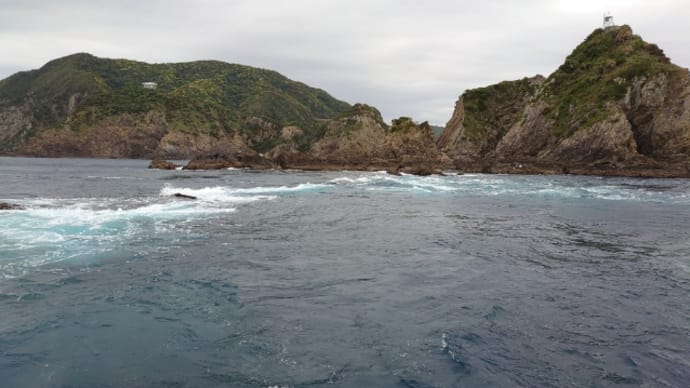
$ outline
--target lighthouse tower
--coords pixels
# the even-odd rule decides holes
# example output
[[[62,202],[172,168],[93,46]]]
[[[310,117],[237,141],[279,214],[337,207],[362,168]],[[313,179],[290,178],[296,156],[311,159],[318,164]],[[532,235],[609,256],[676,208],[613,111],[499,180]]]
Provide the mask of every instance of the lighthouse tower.
[[[612,14],[607,12],[607,13],[604,14],[603,21],[603,28],[607,28],[615,26]]]

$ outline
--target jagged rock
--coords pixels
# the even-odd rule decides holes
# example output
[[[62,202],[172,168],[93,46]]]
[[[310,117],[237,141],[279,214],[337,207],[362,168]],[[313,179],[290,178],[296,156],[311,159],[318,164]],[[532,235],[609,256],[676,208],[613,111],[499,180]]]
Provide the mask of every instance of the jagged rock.
[[[276,167],[274,163],[248,146],[244,137],[237,133],[232,136],[224,136],[211,146],[209,151],[200,152],[196,157],[191,160],[182,168],[186,170],[210,170],[232,168],[269,169]]]
[[[403,173],[421,176],[438,175],[443,175],[442,170],[438,169],[428,166],[421,165],[419,166],[409,166],[403,167],[395,171],[399,174]]]
[[[159,159],[155,159],[150,162],[150,163],[148,167],[150,169],[173,170],[179,167],[175,164],[171,162],[164,160]]]
[[[439,147],[451,158],[455,161],[466,162],[474,162],[486,158],[506,135],[510,133],[510,128],[524,118],[528,119],[525,109],[537,92],[544,81],[544,77],[538,75],[531,78],[526,78],[516,81],[508,81],[487,87],[467,91],[458,99],[452,116],[438,140]],[[532,118],[540,117],[533,113]]]
[[[308,150],[300,151],[294,141],[278,145],[265,155],[283,168],[291,168],[309,170],[336,170],[341,169],[375,171],[384,170],[394,173],[430,174],[439,172],[443,168],[451,166],[451,160],[438,150],[433,137],[433,130],[427,123],[417,124],[409,118],[396,119],[390,127],[384,122],[379,111],[372,107],[362,104],[357,104],[337,119],[325,123],[325,131],[323,136],[312,144]]]
[[[257,153],[253,152],[232,154],[228,153],[208,155],[202,155],[190,161],[182,168],[185,170],[214,170],[232,168],[267,169],[277,168],[275,164]]]
[[[22,206],[17,204],[8,203],[4,202],[0,202],[0,210],[24,210],[26,209]]]
[[[304,135],[304,131],[300,128],[296,126],[286,126],[288,127],[283,127],[281,131],[281,138],[286,141],[290,141],[295,139],[296,137]]]
[[[466,91],[457,102],[455,110],[438,142],[439,147],[451,157],[457,168],[467,171],[525,173],[563,173],[638,176],[689,177],[687,164],[690,159],[690,76],[687,70],[673,65],[656,45],[646,43],[627,26],[596,30],[568,56],[564,64],[546,79],[539,77],[503,83],[483,88]]]

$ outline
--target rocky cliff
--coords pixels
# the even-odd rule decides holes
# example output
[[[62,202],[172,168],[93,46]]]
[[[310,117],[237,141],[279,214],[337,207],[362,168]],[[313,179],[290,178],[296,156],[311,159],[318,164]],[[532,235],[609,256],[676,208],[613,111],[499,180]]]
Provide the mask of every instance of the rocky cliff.
[[[688,176],[690,156],[690,78],[688,70],[674,65],[656,45],[646,43],[627,26],[597,29],[570,54],[563,65],[546,79],[539,76],[467,91],[459,98],[454,112],[438,142],[439,147],[451,157],[458,168],[470,171],[503,172],[567,172],[587,174],[646,176]]]
[[[382,119],[380,112],[374,108],[363,104],[357,104],[336,119],[323,121],[319,130],[307,137],[300,127],[283,127],[276,145],[267,152],[259,154],[250,154],[241,151],[204,154],[193,160],[184,168],[193,169],[206,169],[232,167],[275,168],[289,168],[311,170],[385,170],[395,173],[410,173],[423,175],[441,172],[442,169],[452,167],[450,159],[439,151],[435,143],[433,130],[428,123],[416,124],[412,119],[404,117],[394,120],[390,127]]]
[[[0,153],[13,155],[149,158],[183,159],[210,152],[229,143],[236,144],[239,139],[254,151],[270,149],[274,144],[283,126],[297,125],[308,134],[320,125],[321,120],[335,118],[350,105],[335,99],[325,92],[288,79],[273,71],[214,61],[204,61],[170,64],[150,64],[128,60],[99,58],[88,54],[76,54],[54,60],[37,70],[22,72],[0,81]]]

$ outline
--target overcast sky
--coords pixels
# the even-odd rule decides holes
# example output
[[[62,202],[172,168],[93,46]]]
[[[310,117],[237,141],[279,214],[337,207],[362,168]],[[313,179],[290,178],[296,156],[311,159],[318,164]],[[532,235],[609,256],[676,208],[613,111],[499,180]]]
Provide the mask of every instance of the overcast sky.
[[[51,59],[77,52],[88,52],[98,56],[134,59],[149,62],[173,62],[203,59],[214,59],[276,70],[290,78],[327,91],[335,97],[352,103],[364,102],[379,108],[387,120],[403,115],[441,125],[447,123],[457,97],[466,89],[538,74],[547,75],[559,66],[567,54],[593,30],[601,25],[603,12],[611,11],[617,24],[628,24],[647,41],[657,43],[677,65],[690,67],[690,0],[490,0],[476,1],[454,0],[199,0],[195,1],[95,0],[0,0],[0,79],[19,71],[38,68]]]

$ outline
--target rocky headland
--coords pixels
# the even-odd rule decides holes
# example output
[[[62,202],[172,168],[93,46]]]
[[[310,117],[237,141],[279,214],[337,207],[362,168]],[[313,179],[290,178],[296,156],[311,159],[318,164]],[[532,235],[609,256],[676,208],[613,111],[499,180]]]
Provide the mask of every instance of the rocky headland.
[[[471,172],[537,174],[587,174],[621,176],[690,177],[690,75],[687,70],[672,64],[659,47],[641,40],[627,25],[596,30],[567,57],[564,64],[548,77],[536,76],[465,91],[456,102],[454,113],[435,142],[433,126],[404,117],[386,123],[377,109],[364,104],[351,105],[272,71],[214,61],[153,65],[140,62],[99,58],[86,54],[76,54],[50,62],[40,69],[19,73],[0,82],[0,153],[7,155],[136,158],[153,159],[150,168],[171,169],[179,167],[165,159],[189,159],[186,170],[236,168],[324,170],[385,170],[392,173],[433,174],[449,169]]]
[[[563,173],[597,175],[662,177],[690,177],[690,76],[687,69],[673,65],[658,46],[645,42],[626,25],[596,30],[570,54],[563,65],[548,77],[537,76],[466,91],[457,101],[454,112],[438,141],[439,148],[450,157],[457,169],[497,173]]]
[[[308,134],[323,120],[334,118],[351,106],[322,91],[289,79],[273,71],[217,61],[200,61],[184,63],[152,64],[122,59],[99,58],[89,54],[81,53],[53,60],[37,70],[21,72],[0,81],[0,154],[47,157],[82,157],[160,159],[190,159],[201,154],[210,154],[227,144],[235,144],[238,137],[256,149],[272,148],[272,134],[261,132],[266,123],[276,127],[296,124]]]

